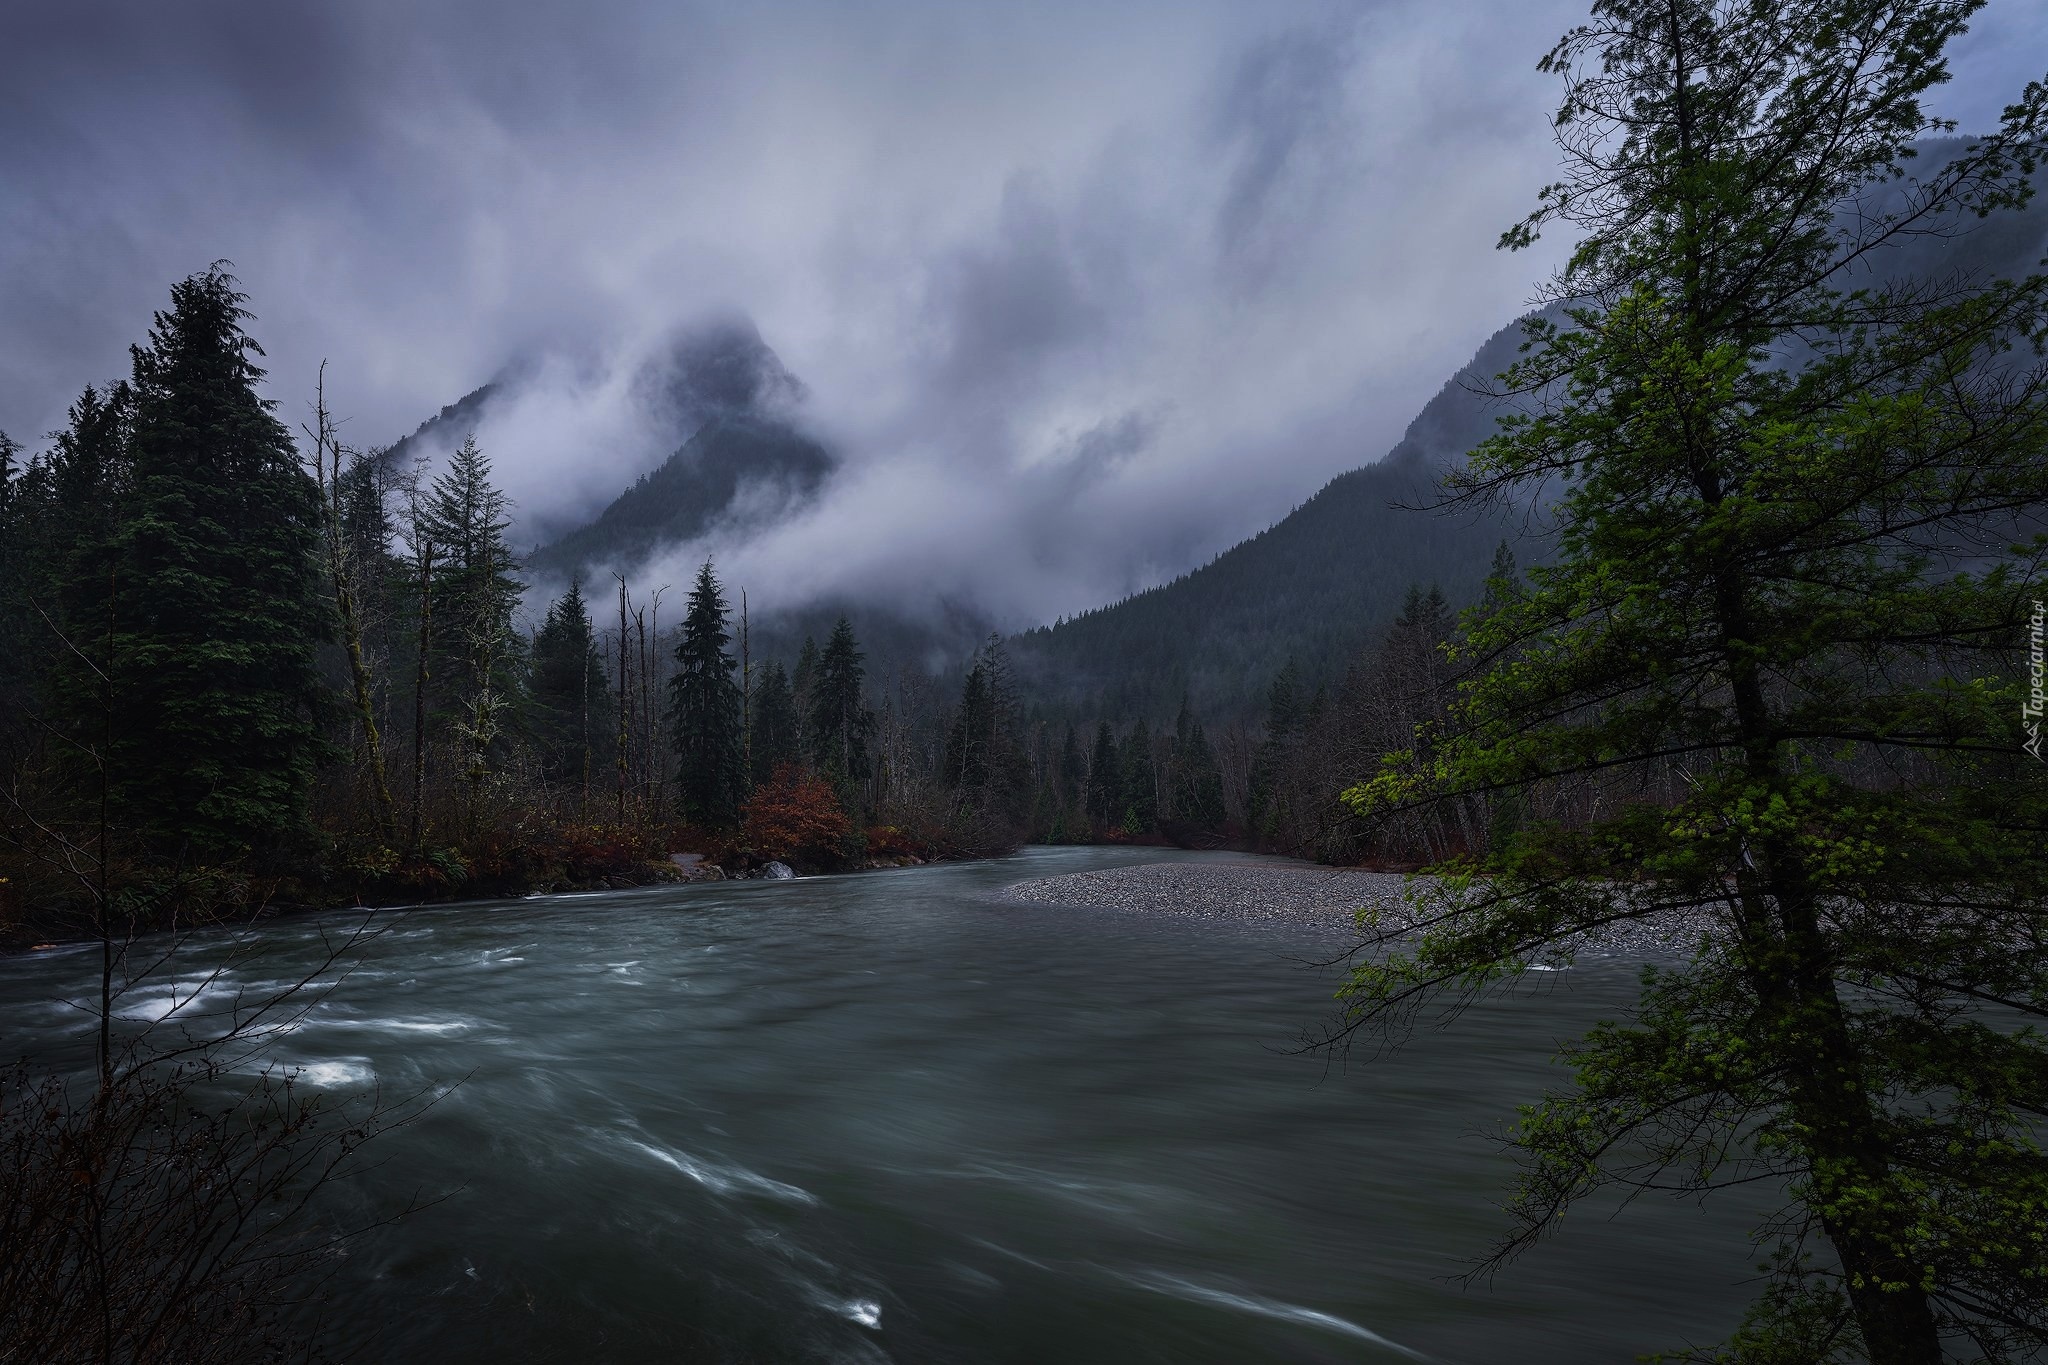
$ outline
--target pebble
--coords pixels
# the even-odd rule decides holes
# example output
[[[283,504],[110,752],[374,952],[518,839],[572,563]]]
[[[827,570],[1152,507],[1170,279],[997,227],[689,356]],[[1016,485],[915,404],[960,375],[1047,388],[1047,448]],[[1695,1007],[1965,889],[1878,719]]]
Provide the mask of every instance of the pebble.
[[[1027,880],[1007,888],[1006,897],[1025,902],[1174,915],[1201,920],[1308,924],[1358,933],[1358,914],[1365,908],[1377,912],[1382,927],[1400,927],[1410,914],[1403,895],[1409,878],[1395,873],[1246,862],[1162,862]],[[1603,928],[1598,940],[1579,944],[1577,956],[1646,961],[1689,958],[1702,930],[1711,927],[1708,915],[1665,915],[1653,920]]]

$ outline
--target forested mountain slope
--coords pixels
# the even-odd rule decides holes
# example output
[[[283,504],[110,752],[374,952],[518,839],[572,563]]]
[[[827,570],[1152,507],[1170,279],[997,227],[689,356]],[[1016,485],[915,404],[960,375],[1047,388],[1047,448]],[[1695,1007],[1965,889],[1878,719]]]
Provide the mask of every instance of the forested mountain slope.
[[[634,483],[591,522],[531,552],[526,562],[531,574],[565,580],[575,574],[586,578],[613,566],[627,571],[658,550],[696,538],[718,523],[765,525],[795,509],[812,496],[836,464],[825,448],[779,419],[730,410],[714,416],[658,468]]]
[[[1492,432],[1500,406],[1480,386],[1512,362],[1522,336],[1519,322],[1498,331],[1417,415],[1398,444],[1380,462],[1340,475],[1282,521],[1172,582],[1016,639],[1019,674],[1047,709],[1167,716],[1185,694],[1202,713],[1239,714],[1255,710],[1274,673],[1291,657],[1311,683],[1334,679],[1359,645],[1393,621],[1411,584],[1437,584],[1456,603],[1476,597],[1497,546],[1505,539],[1525,556],[1519,519],[1434,509],[1436,475]]]

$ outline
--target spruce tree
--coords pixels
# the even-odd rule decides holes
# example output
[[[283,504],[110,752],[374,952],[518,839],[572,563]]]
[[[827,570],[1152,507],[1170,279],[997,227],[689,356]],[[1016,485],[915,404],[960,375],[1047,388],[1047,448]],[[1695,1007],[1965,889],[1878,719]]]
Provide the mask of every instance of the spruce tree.
[[[1158,817],[1158,788],[1152,737],[1144,719],[1135,720],[1120,748],[1123,766],[1119,797],[1119,817],[1124,833],[1135,836],[1149,834],[1156,828]]]
[[[810,687],[808,737],[814,764],[831,781],[849,811],[858,810],[858,787],[870,776],[868,741],[874,729],[874,717],[863,700],[864,659],[849,622],[842,616],[819,654]]]
[[[1213,831],[1221,827],[1225,820],[1221,771],[1201,723],[1194,718],[1185,698],[1176,721],[1171,763],[1174,816],[1177,822],[1199,831]]]
[[[682,817],[691,824],[714,830],[735,826],[748,790],[742,731],[742,697],[735,675],[737,664],[726,650],[731,640],[726,602],[709,558],[701,567],[687,602],[686,613],[675,655],[676,672],[670,683],[670,718],[674,749],[679,759],[678,780]]]
[[[302,828],[319,747],[312,716],[322,694],[315,667],[315,648],[330,634],[330,617],[317,579],[319,500],[286,431],[258,390],[260,349],[243,329],[246,299],[221,263],[174,286],[170,310],[158,313],[147,345],[133,350],[134,409],[128,493],[120,506],[113,567],[104,595],[97,581],[77,587],[80,613],[103,610],[114,624],[110,676],[119,704],[107,757],[111,785],[125,822],[147,833],[164,856],[218,859],[289,838]]]
[[[534,713],[532,729],[539,748],[543,774],[550,781],[571,785],[581,793],[602,776],[611,751],[611,705],[606,671],[579,579],[573,579],[567,591],[550,606],[533,642],[531,699]]]
[[[1087,760],[1071,720],[1065,725],[1063,738],[1055,770],[1055,803],[1061,841],[1071,839],[1086,819],[1084,812],[1087,774]]]
[[[779,768],[800,763],[801,752],[797,705],[789,676],[779,663],[771,662],[761,668],[754,689],[753,707],[752,785],[757,787],[769,781]]]
[[[420,532],[434,547],[432,602],[433,677],[438,687],[440,721],[457,737],[473,801],[504,736],[507,718],[516,713],[521,693],[521,660],[512,618],[524,586],[516,576],[519,564],[509,547],[510,501],[492,480],[490,463],[471,436],[450,457],[448,467],[434,479],[423,509]]]
[[[1696,948],[1688,964],[1648,974],[1633,1017],[1601,1025],[1565,1051],[1578,1083],[1527,1111],[1514,1133],[1524,1159],[1505,1256],[1555,1229],[1568,1206],[1591,1193],[1778,1188],[1787,1202],[1758,1233],[1772,1253],[1763,1293],[1719,1362],[2035,1361],[2048,1351],[2048,1040],[2048,770],[2025,750],[2048,498],[2048,278],[1911,280],[1891,248],[2024,204],[2048,130],[2048,84],[2029,85],[1995,134],[1941,145],[1920,100],[1948,76],[1942,50],[1980,6],[1972,0],[1604,0],[1544,61],[1567,82],[1556,126],[1568,169],[1506,246],[1562,221],[1581,238],[1553,288],[1568,317],[1538,322],[1502,389],[1534,400],[1476,452],[1453,489],[1476,500],[1558,490],[1559,556],[1474,620],[1459,655],[1474,670],[1441,734],[1350,794],[1367,818],[1507,790],[1531,809],[1490,851],[1421,886],[1421,942],[1382,941],[1350,983],[1348,1027],[1407,1031],[1420,1005],[1457,1005],[1640,923],[1667,923]]]
[[[945,778],[958,799],[966,799],[984,790],[988,782],[989,740],[993,711],[986,670],[978,654],[963,681],[961,698],[948,732],[945,754]]]
[[[1120,806],[1123,782],[1121,757],[1110,722],[1105,718],[1099,722],[1088,767],[1085,798],[1085,814],[1096,832],[1103,832],[1120,824],[1122,817]]]

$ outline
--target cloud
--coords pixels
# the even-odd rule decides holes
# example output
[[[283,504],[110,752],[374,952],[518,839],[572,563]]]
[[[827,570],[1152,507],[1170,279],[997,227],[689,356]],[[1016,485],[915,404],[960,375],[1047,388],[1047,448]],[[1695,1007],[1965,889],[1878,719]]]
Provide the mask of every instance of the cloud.
[[[796,411],[845,461],[823,500],[769,535],[677,548],[675,567],[711,549],[759,600],[866,594],[914,604],[972,601],[1014,623],[1085,609],[1184,570],[1283,514],[1333,474],[1378,457],[1445,377],[1526,300],[1551,258],[1491,249],[1554,166],[1545,120],[1557,91],[1533,63],[1583,3],[1451,6],[1420,0],[1175,0],[969,8],[930,0],[544,4],[537,0],[368,0],[324,7],[243,0],[75,0],[10,15],[0,69],[0,427],[26,437],[54,425],[79,386],[120,371],[171,281],[225,255],[249,289],[283,415],[297,421],[321,358],[352,440],[386,442],[509,367],[522,381],[478,430],[533,536],[576,522],[665,454],[675,433],[643,380],[685,328],[709,317],[749,316],[809,393]],[[1979,125],[2019,86],[2048,21],[2010,2],[1988,9],[1942,99]]]

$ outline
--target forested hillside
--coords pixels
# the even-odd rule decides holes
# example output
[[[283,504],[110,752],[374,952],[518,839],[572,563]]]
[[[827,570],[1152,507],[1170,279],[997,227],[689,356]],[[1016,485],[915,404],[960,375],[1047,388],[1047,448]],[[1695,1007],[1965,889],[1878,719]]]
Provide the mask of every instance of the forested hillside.
[[[696,539],[721,523],[742,528],[770,524],[812,497],[836,464],[825,448],[784,422],[740,411],[716,414],[657,469],[639,479],[592,521],[531,552],[526,561],[532,572],[545,579],[590,578],[613,567],[629,570],[657,551]]]
[[[1026,688],[1052,711],[1172,715],[1184,694],[1201,714],[1241,717],[1257,711],[1276,672],[1292,659],[1306,686],[1336,681],[1358,650],[1394,622],[1412,586],[1437,585],[1456,604],[1476,598],[1499,543],[1508,539],[1519,557],[1527,558],[1522,518],[1433,511],[1436,475],[1492,432],[1500,407],[1483,392],[1486,382],[1511,362],[1522,337],[1519,322],[1497,332],[1418,414],[1398,444],[1380,462],[1340,475],[1282,521],[1183,577],[1110,606],[1019,636],[1014,645]]]

